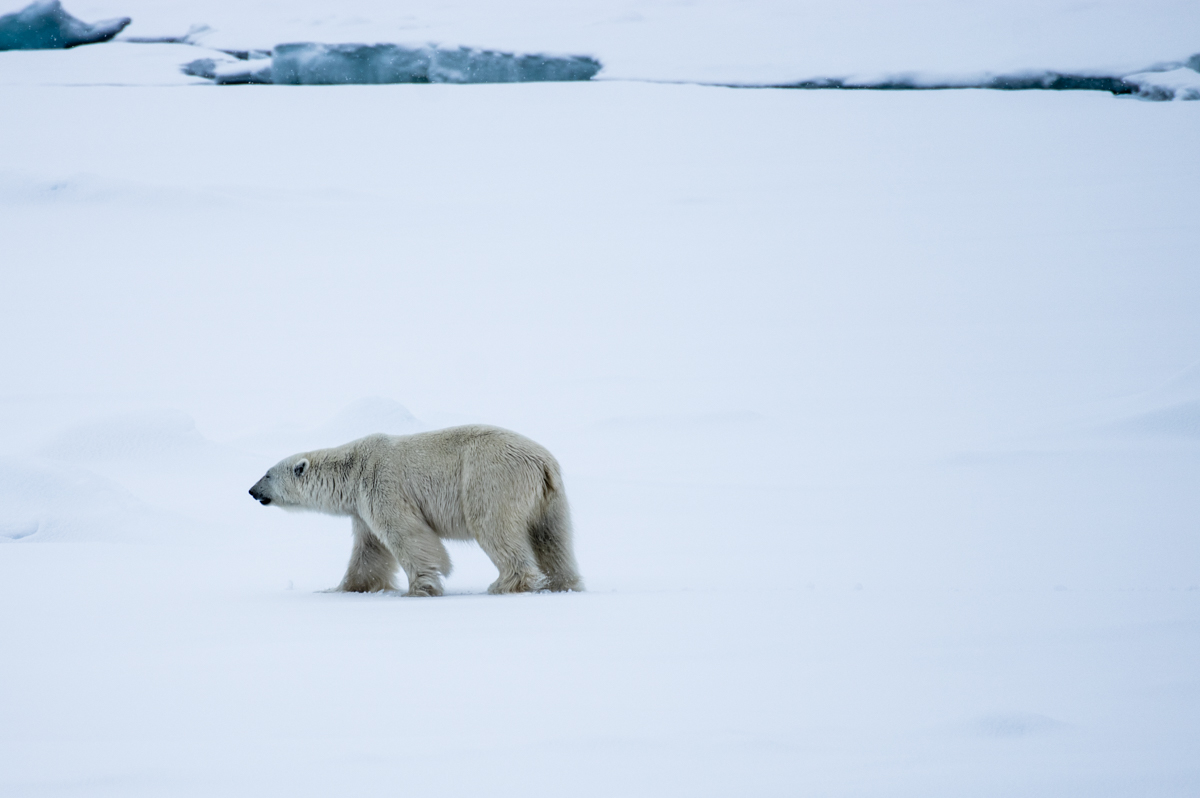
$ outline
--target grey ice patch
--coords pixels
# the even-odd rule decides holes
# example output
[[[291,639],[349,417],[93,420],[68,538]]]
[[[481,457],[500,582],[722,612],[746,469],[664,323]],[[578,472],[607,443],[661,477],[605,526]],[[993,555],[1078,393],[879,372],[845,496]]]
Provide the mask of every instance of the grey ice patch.
[[[6,522],[0,521],[0,540],[19,540],[33,536],[40,530],[40,523],[36,521],[22,522]]]
[[[431,61],[429,69],[429,81],[435,83],[486,83],[575,81],[590,80],[602,67],[595,59],[582,56],[559,57],[542,55],[520,55],[461,47],[456,49],[431,48]]]
[[[973,736],[996,739],[1014,739],[1049,733],[1065,728],[1066,724],[1044,715],[1033,713],[1015,712],[1013,713],[992,713],[972,720],[965,724],[964,730]]]
[[[1193,400],[1126,418],[1111,425],[1111,431],[1140,436],[1200,439],[1200,400]]]
[[[273,81],[278,84],[307,85],[421,83],[499,83],[591,80],[601,69],[601,62],[586,56],[523,55],[471,48],[443,48],[435,45],[409,46],[390,44],[343,44],[291,43],[277,46],[274,50]]]
[[[394,83],[429,83],[430,48],[414,48],[385,44],[374,45],[294,43],[279,45],[274,50],[274,83],[290,85],[387,84]]]
[[[1108,418],[1098,422],[1095,429],[1102,434],[1140,438],[1191,440],[1200,439],[1200,362],[1196,362],[1174,375],[1164,383],[1150,390],[1122,401],[1120,406],[1112,409]]]
[[[0,171],[0,208],[7,205],[25,208],[53,204],[120,204],[136,206],[161,208],[167,205],[202,208],[208,208],[225,200],[214,192],[202,192],[161,185],[150,185],[111,177],[86,174],[52,176]]]
[[[105,42],[113,38],[131,23],[131,19],[127,17],[111,19],[89,24],[74,17],[64,10],[59,0],[38,0],[20,11],[0,16],[0,50],[64,49],[86,44]]]

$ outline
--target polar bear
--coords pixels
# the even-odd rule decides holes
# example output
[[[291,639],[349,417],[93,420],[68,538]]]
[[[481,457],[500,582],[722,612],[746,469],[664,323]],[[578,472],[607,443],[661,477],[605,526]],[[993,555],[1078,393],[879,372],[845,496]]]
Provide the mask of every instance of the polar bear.
[[[408,576],[408,596],[437,596],[443,594],[442,577],[451,573],[451,563],[442,539],[476,540],[499,570],[499,577],[489,588],[490,594],[539,590],[566,591],[584,589],[573,553],[570,515],[558,463],[544,447],[516,433],[496,427],[473,425],[402,436],[374,434],[338,447],[293,455],[276,464],[248,492],[259,503],[351,517],[354,545],[346,575],[334,591],[370,592],[394,589],[392,580],[398,563]]]

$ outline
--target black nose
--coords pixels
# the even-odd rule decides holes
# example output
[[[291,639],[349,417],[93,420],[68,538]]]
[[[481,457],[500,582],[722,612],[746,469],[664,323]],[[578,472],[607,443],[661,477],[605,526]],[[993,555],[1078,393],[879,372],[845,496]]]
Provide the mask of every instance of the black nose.
[[[250,488],[249,493],[251,497],[265,506],[270,504],[272,500],[257,492],[254,488]]]

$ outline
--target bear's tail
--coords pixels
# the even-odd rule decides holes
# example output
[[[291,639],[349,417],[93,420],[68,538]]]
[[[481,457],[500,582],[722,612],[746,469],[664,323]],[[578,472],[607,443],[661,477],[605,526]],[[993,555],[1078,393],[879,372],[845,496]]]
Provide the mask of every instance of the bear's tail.
[[[563,484],[556,464],[545,464],[544,469],[544,485],[543,502],[540,515],[534,518],[530,528],[530,539],[537,563],[546,578],[543,588],[553,591],[582,591],[584,587],[573,552],[571,518]]]

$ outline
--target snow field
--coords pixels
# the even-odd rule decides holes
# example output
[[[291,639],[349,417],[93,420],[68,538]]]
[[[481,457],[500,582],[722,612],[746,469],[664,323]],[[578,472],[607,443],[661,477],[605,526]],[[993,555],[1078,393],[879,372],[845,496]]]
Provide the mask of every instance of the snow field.
[[[1189,707],[1195,699],[1187,631],[1194,630],[1195,593],[936,594],[859,591],[734,591],[634,592],[505,598],[449,596],[438,602],[410,602],[390,597],[317,595],[280,585],[281,563],[295,559],[285,546],[264,571],[188,549],[142,551],[26,545],[3,561],[10,597],[5,634],[19,637],[25,656],[10,660],[5,735],[5,787],[7,794],[178,795],[279,793],[318,795],[336,789],[391,789],[398,783],[460,797],[487,790],[510,794],[570,783],[583,795],[715,795],[736,787],[770,795],[1134,794],[1187,795],[1193,782]],[[31,577],[48,566],[86,592],[47,591]]]
[[[1195,249],[1196,103],[1154,105],[1087,94],[777,92],[608,83],[581,85],[176,88],[1,87],[0,209],[6,288],[0,295],[0,456],[0,640],[0,793],[15,795],[245,795],[420,790],[455,796],[544,792],[569,784],[577,795],[1191,795],[1196,792],[1197,508]],[[337,582],[349,547],[346,521],[261,509],[244,492],[279,456],[385,427],[397,433],[472,420],[508,425],[546,444],[564,463],[588,594],[497,598],[478,595],[494,577],[481,553],[455,546],[449,597],[426,601],[315,593]]]

